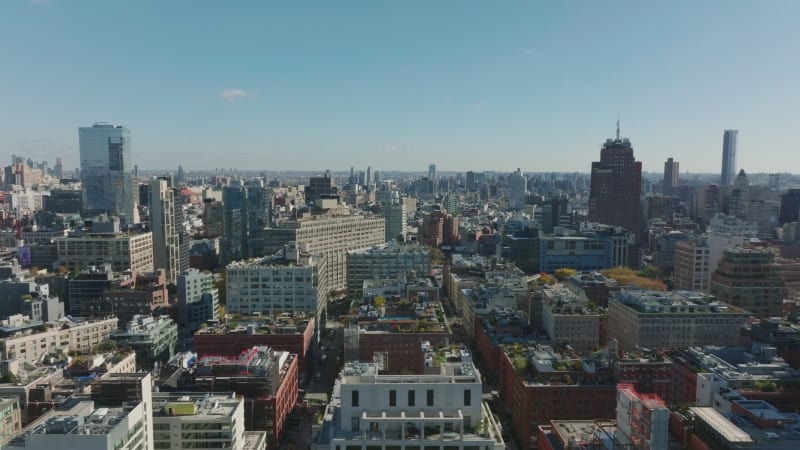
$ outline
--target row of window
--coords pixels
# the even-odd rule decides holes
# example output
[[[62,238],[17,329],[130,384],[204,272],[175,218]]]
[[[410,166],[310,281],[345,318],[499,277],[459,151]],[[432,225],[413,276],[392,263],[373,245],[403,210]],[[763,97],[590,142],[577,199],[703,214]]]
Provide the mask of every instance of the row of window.
[[[416,390],[409,390],[407,393],[407,400],[406,405],[411,407],[416,406]],[[472,392],[470,389],[464,389],[463,394],[463,406],[471,406]],[[435,391],[429,388],[426,392],[426,406],[434,406]],[[397,390],[389,390],[389,406],[393,407],[397,406]],[[355,407],[359,407],[359,391],[354,389],[351,393],[351,406]]]

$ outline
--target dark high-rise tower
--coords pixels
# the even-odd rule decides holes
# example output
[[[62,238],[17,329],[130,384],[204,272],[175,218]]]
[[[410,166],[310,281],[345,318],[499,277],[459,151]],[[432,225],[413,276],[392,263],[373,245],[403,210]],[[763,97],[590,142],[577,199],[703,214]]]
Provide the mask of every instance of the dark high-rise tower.
[[[786,193],[781,196],[781,204],[780,209],[779,224],[782,225],[786,223],[800,221],[800,189],[789,189]]]
[[[635,160],[632,146],[628,138],[621,139],[618,121],[616,138],[606,140],[601,149],[600,161],[592,163],[590,196],[589,201],[589,220],[613,226],[622,226],[634,233],[639,233],[641,210],[640,198],[642,179],[642,169],[641,162]]]
[[[272,199],[272,190],[255,181],[251,181],[247,186],[240,184],[223,188],[223,234],[221,242],[220,260],[222,264],[228,264],[232,261],[266,255],[264,239],[264,231],[271,223]]]
[[[736,170],[736,156],[737,150],[738,130],[725,130],[723,138],[723,150],[722,161],[721,180],[720,185],[723,186],[732,185],[737,173]]]
[[[104,213],[119,217],[128,224],[134,223],[134,213],[135,207],[132,175],[131,146],[130,131],[123,126],[104,123],[97,123],[90,127],[79,127],[79,141],[81,165],[81,178],[83,198],[83,207],[88,217]]]
[[[664,172],[663,187],[662,191],[664,195],[672,195],[674,189],[678,186],[679,164],[676,160],[675,162],[671,156],[665,163],[664,168]]]

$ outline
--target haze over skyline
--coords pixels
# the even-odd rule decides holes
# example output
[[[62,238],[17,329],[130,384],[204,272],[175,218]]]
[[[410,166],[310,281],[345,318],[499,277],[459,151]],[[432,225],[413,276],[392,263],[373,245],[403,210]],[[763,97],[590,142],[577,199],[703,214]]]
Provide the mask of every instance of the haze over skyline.
[[[720,173],[723,129],[739,129],[737,171],[800,173],[793,127],[798,121],[800,54],[799,2],[704,1],[522,4],[455,1],[421,2],[207,2],[16,0],[0,3],[0,103],[0,150],[37,159],[63,158],[66,168],[78,166],[78,127],[101,121],[123,124],[131,129],[134,162],[142,168],[169,168],[181,164],[188,169],[224,167],[282,170],[366,168],[423,172],[430,162],[443,170],[589,171],[605,139],[613,136],[617,115],[645,171],[658,173],[669,156],[680,162],[681,171]]]

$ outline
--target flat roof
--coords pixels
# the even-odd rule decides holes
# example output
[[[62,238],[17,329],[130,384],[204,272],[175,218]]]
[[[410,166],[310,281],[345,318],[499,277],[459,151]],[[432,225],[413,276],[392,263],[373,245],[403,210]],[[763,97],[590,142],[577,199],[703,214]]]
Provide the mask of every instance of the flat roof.
[[[690,411],[719,433],[729,442],[746,443],[750,443],[754,442],[750,435],[723,416],[716,410],[711,407],[689,407]]]

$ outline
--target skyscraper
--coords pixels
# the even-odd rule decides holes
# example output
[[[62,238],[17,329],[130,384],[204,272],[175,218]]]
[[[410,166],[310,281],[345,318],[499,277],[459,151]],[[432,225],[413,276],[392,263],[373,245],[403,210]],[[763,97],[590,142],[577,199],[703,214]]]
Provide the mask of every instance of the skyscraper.
[[[434,164],[430,164],[428,168],[428,178],[431,180],[435,180],[436,178],[436,165]]]
[[[226,265],[233,261],[252,257],[265,256],[264,239],[264,230],[271,224],[272,200],[272,190],[252,180],[248,186],[238,185],[223,188],[223,236],[221,242],[220,261]]]
[[[590,195],[589,202],[589,220],[608,225],[625,227],[628,231],[639,234],[640,229],[641,206],[640,199],[642,180],[642,163],[635,160],[631,143],[628,138],[620,139],[619,121],[617,125],[616,139],[607,139],[602,147],[600,161],[592,163]]]
[[[527,189],[527,178],[522,173],[519,167],[516,171],[509,175],[508,182],[508,188],[509,206],[514,209],[520,209],[524,206]]]
[[[132,173],[131,146],[130,131],[123,126],[104,123],[97,123],[90,127],[79,127],[79,136],[83,205],[85,214],[91,216],[103,213],[120,217],[123,222],[133,223],[135,206]]]
[[[675,162],[671,156],[664,164],[664,172],[663,187],[662,191],[664,195],[672,195],[674,188],[678,187],[679,166],[679,162],[676,161]]]
[[[176,217],[176,209],[180,207],[176,202],[176,194],[168,178],[159,178],[150,182],[149,194],[150,220],[150,227],[153,233],[153,261],[156,269],[165,269],[168,282],[175,283],[177,275],[187,268],[181,267],[179,229],[179,217]]]
[[[725,186],[733,184],[734,179],[737,173],[736,170],[736,156],[737,148],[738,130],[725,130],[723,138],[723,151],[722,160],[721,181],[720,185]]]

